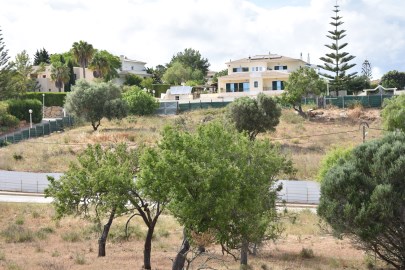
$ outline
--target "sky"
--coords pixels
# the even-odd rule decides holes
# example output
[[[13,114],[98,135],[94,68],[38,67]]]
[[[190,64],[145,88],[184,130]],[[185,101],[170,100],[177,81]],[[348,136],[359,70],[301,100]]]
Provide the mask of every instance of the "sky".
[[[104,49],[116,55],[124,55],[129,58],[146,62],[147,68],[170,62],[172,56],[186,48],[192,48],[199,51],[203,57],[208,59],[211,65],[210,69],[218,71],[226,68],[225,62],[261,54],[277,54],[294,58],[300,58],[301,52],[305,61],[309,58],[311,64],[322,64],[319,58],[330,52],[324,45],[332,42],[326,36],[333,28],[330,24],[336,0],[114,0],[0,0],[0,27],[5,45],[11,60],[22,50],[26,50],[32,58],[37,49],[45,48],[49,53],[61,53],[69,50],[74,42],[83,40],[91,44],[97,49]],[[341,41],[349,43],[344,50],[357,57],[351,61],[357,65],[350,72],[361,72],[362,64],[366,59],[371,63],[373,78],[377,79],[390,70],[405,71],[405,17],[402,13],[405,9],[405,0],[338,0],[344,23],[341,28],[346,30],[347,36]]]

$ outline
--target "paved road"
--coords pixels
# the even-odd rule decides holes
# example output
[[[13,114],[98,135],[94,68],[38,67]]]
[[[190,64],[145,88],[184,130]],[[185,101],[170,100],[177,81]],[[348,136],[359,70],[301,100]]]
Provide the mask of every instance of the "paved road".
[[[47,176],[52,176],[58,179],[63,174],[59,173],[37,173],[17,172],[0,170],[0,191],[22,192],[35,193],[43,193],[48,184]],[[311,181],[278,180],[283,185],[283,189],[278,194],[280,199],[288,203],[315,204],[319,203],[320,190],[319,183]]]
[[[22,193],[10,192],[0,192],[0,202],[8,202],[29,203],[50,203],[52,202],[52,198],[46,198],[41,194],[42,195],[36,194]]]

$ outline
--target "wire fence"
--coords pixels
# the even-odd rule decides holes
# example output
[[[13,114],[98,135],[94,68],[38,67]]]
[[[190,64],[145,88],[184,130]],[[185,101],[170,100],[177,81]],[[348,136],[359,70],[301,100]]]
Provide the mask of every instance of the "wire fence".
[[[17,143],[23,140],[49,135],[54,132],[62,131],[66,127],[73,126],[74,120],[72,116],[68,116],[59,119],[55,119],[46,121],[35,125],[31,128],[28,128],[17,131],[10,134],[5,134],[7,135],[0,136],[0,147],[7,146],[7,145]]]
[[[44,193],[44,191],[48,186],[47,176],[51,176],[58,180],[63,174],[61,173],[36,173],[24,172],[4,171],[0,170],[0,191],[2,191],[32,193]],[[284,201],[288,203],[307,204],[318,204],[320,195],[319,184],[315,182],[309,181],[280,180],[277,182],[282,184],[282,190],[278,192],[279,202]]]

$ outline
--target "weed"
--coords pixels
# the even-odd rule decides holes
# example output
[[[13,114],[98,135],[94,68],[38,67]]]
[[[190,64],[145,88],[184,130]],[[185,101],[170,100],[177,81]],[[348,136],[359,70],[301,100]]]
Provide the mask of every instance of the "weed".
[[[302,248],[302,250],[300,252],[300,257],[305,259],[309,259],[314,258],[314,253],[312,249],[310,248]]]
[[[43,270],[65,270],[66,268],[63,264],[59,264],[54,262],[44,262],[39,265],[41,266]]]
[[[40,243],[36,242],[35,245],[35,251],[39,253],[44,251],[43,247]]]
[[[287,111],[284,111],[280,118],[283,121],[290,124],[297,124],[302,123],[306,120],[305,119],[294,112],[295,111],[289,110],[285,110]]]
[[[61,236],[64,241],[69,242],[77,242],[81,241],[82,235],[79,233],[75,231],[72,231],[64,233]]]
[[[48,234],[52,233],[54,232],[53,228],[49,227],[46,227],[42,228],[37,231],[35,235],[38,239],[43,240],[47,238]]]
[[[5,261],[6,258],[4,253],[1,251],[0,252],[0,261]]]
[[[23,225],[25,221],[23,216],[18,216],[15,222],[16,225]]]
[[[157,235],[160,237],[167,238],[170,236],[170,232],[167,230],[163,228],[159,228],[157,231]]]
[[[39,218],[40,217],[40,213],[36,211],[33,211],[32,213],[32,217],[35,219]]]
[[[77,253],[76,254],[74,260],[75,263],[79,265],[84,265],[86,263],[85,256],[81,254]]]
[[[13,153],[13,159],[17,161],[19,161],[23,159],[23,158],[22,154],[17,153]]]
[[[10,270],[19,270],[23,269],[16,263],[11,261],[7,263],[7,269]]]
[[[34,237],[32,231],[20,225],[17,225],[13,224],[4,229],[1,234],[4,236],[7,243],[12,243],[10,242],[18,243],[29,242],[33,241]]]
[[[53,257],[59,257],[60,255],[59,251],[58,250],[54,250],[51,255]]]
[[[270,270],[270,269],[266,264],[262,264],[261,267],[262,270]]]
[[[372,257],[368,254],[366,254],[364,259],[367,269],[375,269],[376,267],[376,262],[375,258]]]

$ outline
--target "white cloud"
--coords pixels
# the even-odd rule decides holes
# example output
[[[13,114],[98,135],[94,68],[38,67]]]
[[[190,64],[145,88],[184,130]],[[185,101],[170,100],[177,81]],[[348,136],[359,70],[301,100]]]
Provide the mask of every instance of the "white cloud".
[[[199,50],[204,57],[208,58],[214,70],[224,69],[226,61],[245,57],[256,54],[275,53],[298,58],[302,52],[305,60],[309,52],[312,63],[320,63],[318,59],[329,51],[323,45],[331,42],[326,36],[331,27],[329,23],[335,1],[316,0],[304,1],[299,5],[299,1],[286,0],[281,8],[279,2],[273,9],[269,3],[264,6],[263,1],[233,0],[118,0],[114,1],[98,0],[2,0],[0,12],[0,26],[10,57],[25,49],[32,55],[43,46],[51,53],[68,51],[74,41],[85,40],[97,48],[108,50],[115,54],[146,61],[148,66],[167,63],[174,54],[189,47]],[[387,0],[341,0],[339,2],[344,23],[343,28],[347,30],[347,37],[343,40],[349,43],[346,50],[357,57],[354,62],[358,65],[352,71],[361,71],[361,64],[366,58],[370,61],[374,70],[378,71],[375,76],[394,69],[403,70],[404,64],[405,33],[401,31],[405,25],[402,13],[405,8],[405,1]]]

